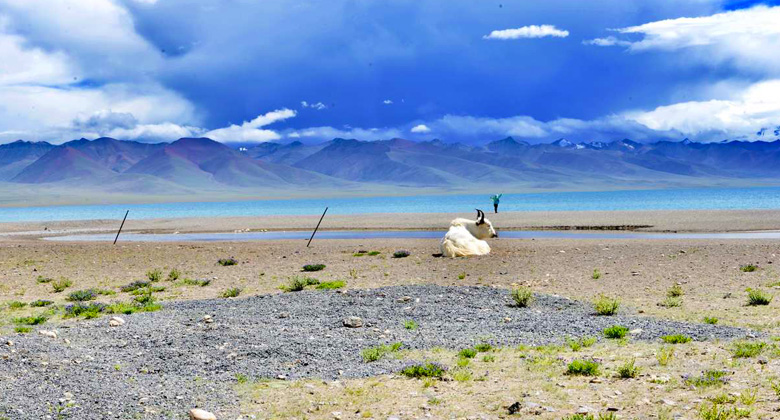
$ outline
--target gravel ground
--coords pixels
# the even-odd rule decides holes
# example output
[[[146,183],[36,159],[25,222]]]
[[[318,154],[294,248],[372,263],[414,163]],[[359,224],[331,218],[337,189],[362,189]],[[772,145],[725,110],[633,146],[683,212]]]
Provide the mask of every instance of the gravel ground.
[[[521,344],[536,345],[562,342],[565,337],[600,336],[603,328],[616,324],[643,330],[633,339],[656,340],[665,334],[682,333],[699,340],[740,338],[755,334],[749,330],[701,324],[689,324],[636,316],[595,317],[589,305],[556,296],[538,296],[532,307],[523,309],[512,307],[506,290],[486,287],[400,286],[341,292],[307,291],[247,298],[173,302],[158,312],[125,316],[125,326],[108,328],[108,318],[57,325],[57,339],[36,334],[9,336],[0,340],[0,414],[12,419],[56,418],[62,406],[61,418],[87,419],[184,419],[189,408],[200,407],[216,413],[220,419],[238,417],[238,399],[232,389],[237,373],[253,378],[315,378],[362,377],[397,371],[404,360],[381,360],[370,364],[362,361],[360,350],[383,343],[402,342],[406,348],[463,348],[484,341],[500,346]],[[343,318],[358,316],[365,322],[362,328],[343,327]],[[412,319],[420,325],[416,330],[405,330],[403,322]],[[205,315],[212,316],[212,323],[204,322]]]

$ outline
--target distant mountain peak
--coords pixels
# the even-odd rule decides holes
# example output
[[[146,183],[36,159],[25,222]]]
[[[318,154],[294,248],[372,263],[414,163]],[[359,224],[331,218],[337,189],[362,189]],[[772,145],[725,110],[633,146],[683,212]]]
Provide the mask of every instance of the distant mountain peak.
[[[680,144],[687,145],[693,143],[690,139],[686,137],[686,138],[681,141]]]
[[[574,148],[575,144],[572,142],[564,138],[561,138],[551,143],[551,145],[563,148]]]

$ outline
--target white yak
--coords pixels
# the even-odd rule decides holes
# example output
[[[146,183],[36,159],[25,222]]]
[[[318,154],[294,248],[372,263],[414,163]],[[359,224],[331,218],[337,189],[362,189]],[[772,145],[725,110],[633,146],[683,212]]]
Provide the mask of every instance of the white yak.
[[[452,258],[464,256],[487,255],[490,251],[490,247],[484,239],[498,237],[490,221],[486,219],[483,211],[477,209],[477,217],[476,221],[462,218],[458,218],[453,220],[449,229],[441,242],[440,248],[443,255]]]

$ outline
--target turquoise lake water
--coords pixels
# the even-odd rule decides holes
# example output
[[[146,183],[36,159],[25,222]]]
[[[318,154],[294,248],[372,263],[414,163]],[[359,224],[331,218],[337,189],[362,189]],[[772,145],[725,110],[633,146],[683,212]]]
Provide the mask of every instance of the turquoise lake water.
[[[304,215],[321,214],[325,207],[329,207],[328,214],[472,212],[475,207],[492,212],[491,192],[480,195],[471,194],[392,197],[335,198],[279,200],[266,200],[231,202],[202,202],[120,205],[52,206],[45,207],[0,208],[0,222],[80,220],[99,219],[121,219],[127,209],[131,219],[283,215]],[[780,209],[780,187],[756,188],[717,188],[586,192],[564,192],[517,194],[505,194],[501,200],[499,211],[573,211],[614,210],[681,210],[704,209]]]

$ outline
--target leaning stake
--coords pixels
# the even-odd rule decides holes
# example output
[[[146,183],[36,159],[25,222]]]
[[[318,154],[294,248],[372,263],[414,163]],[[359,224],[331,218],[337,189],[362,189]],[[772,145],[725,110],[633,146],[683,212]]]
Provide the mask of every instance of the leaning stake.
[[[328,210],[328,208],[327,206],[321,217],[307,244],[307,246],[308,248],[310,244],[320,225],[325,215]]]
[[[122,228],[129,213],[129,210],[127,210],[122,222],[120,226],[116,236],[113,242],[114,246],[115,245],[121,232]]]

